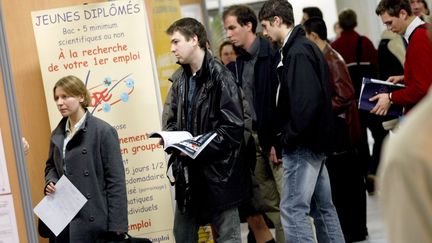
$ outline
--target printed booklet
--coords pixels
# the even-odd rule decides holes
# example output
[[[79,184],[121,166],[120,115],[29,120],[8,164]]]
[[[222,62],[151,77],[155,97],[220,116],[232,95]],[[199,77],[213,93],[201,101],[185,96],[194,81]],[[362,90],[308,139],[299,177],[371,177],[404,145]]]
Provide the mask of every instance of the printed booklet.
[[[164,150],[168,153],[172,153],[173,149],[177,149],[193,159],[195,159],[200,153],[211,141],[218,134],[214,133],[216,132],[203,134],[198,136],[194,137],[187,131],[161,131],[155,132],[149,134],[149,138],[162,138],[164,145]]]
[[[405,88],[405,85],[401,84],[395,84],[390,82],[374,79],[367,78],[363,78],[359,101],[359,109],[369,111],[373,109],[376,105],[376,101],[369,101],[370,98],[380,93],[390,93],[396,90]],[[392,104],[388,110],[387,115],[397,116],[401,116],[403,113],[403,107],[399,105]]]

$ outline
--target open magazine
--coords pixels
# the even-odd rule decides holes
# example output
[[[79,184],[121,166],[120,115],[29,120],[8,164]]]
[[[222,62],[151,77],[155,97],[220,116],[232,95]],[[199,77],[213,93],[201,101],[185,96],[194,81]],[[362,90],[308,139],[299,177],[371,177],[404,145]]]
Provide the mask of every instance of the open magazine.
[[[396,84],[389,82],[381,80],[367,78],[363,78],[360,96],[359,101],[359,109],[369,111],[373,109],[376,105],[376,101],[369,101],[370,98],[380,93],[390,93],[396,90],[405,88],[404,84]],[[403,114],[403,107],[399,105],[392,104],[388,110],[387,115],[400,116]]]
[[[194,137],[187,131],[161,131],[157,132],[149,133],[149,137],[154,138],[162,138],[164,143],[164,150],[168,153],[172,153],[174,149],[176,149],[182,152],[193,159],[195,159],[200,153],[211,141],[217,134],[215,132],[203,134],[198,136]]]

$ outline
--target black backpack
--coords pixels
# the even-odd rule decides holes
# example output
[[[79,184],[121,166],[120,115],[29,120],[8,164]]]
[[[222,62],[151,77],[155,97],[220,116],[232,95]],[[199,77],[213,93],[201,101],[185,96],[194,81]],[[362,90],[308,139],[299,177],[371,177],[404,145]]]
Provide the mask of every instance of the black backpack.
[[[356,54],[356,63],[348,66],[348,70],[354,87],[356,96],[354,96],[358,99],[359,98],[362,82],[363,77],[370,78],[376,78],[377,76],[377,71],[375,67],[369,62],[362,63],[361,61],[362,53],[362,43],[363,37],[359,36],[357,43]]]

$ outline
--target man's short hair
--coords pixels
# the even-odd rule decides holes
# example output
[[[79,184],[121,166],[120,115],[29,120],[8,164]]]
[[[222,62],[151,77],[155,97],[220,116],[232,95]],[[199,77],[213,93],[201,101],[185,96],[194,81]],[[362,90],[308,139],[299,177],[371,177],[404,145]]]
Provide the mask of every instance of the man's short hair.
[[[252,25],[252,32],[254,33],[256,32],[257,24],[258,24],[257,17],[253,10],[249,7],[246,5],[233,5],[224,10],[223,15],[223,20],[224,20],[229,16],[234,16],[237,18],[237,22],[242,26],[246,26],[249,21]]]
[[[323,15],[321,10],[317,7],[307,7],[303,8],[303,13],[306,13],[307,14],[309,18],[316,17],[324,18],[323,17]]]
[[[357,25],[357,17],[355,12],[351,9],[346,9],[342,11],[341,11],[338,16],[338,20],[340,27],[344,30],[353,30]]]
[[[323,19],[319,17],[312,17],[305,21],[303,25],[306,32],[306,33],[310,34],[311,32],[315,32],[319,37],[322,40],[327,40],[327,28],[325,23]]]
[[[402,9],[406,11],[410,17],[411,16],[414,15],[413,14],[409,0],[381,0],[377,7],[375,13],[379,16],[387,12],[390,16],[394,17],[398,17],[400,12]]]
[[[263,5],[259,13],[259,21],[267,20],[271,22],[272,24],[274,16],[279,16],[286,25],[290,26],[294,24],[294,18],[292,5],[286,0],[267,0]]]
[[[176,21],[172,24],[170,25],[166,31],[167,35],[171,35],[176,31],[180,32],[185,38],[188,41],[195,36],[197,36],[200,48],[206,48],[206,47],[208,40],[207,36],[206,31],[203,25],[198,21],[196,19],[187,17],[188,18],[183,18]]]

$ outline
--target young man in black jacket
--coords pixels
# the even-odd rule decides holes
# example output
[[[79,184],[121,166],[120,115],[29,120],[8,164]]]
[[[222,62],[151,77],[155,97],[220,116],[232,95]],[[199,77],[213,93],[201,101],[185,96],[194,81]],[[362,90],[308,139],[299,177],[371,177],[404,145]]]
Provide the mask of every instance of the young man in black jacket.
[[[282,148],[282,160],[284,172],[281,205],[281,215],[285,236],[285,242],[315,242],[313,233],[308,216],[313,216],[318,242],[344,242],[343,236],[337,214],[331,198],[331,192],[328,173],[324,163],[326,157],[325,152],[329,151],[333,129],[333,118],[331,102],[328,68],[321,52],[316,45],[307,39],[301,26],[294,27],[293,8],[287,0],[270,0],[265,2],[259,14],[259,19],[263,28],[263,34],[272,40],[278,42],[282,47],[280,51],[280,61],[277,68],[278,77],[280,82],[277,90],[277,111],[279,126],[278,138]]]
[[[203,24],[192,18],[183,18],[173,23],[166,31],[171,39],[171,50],[176,57],[181,67],[176,71],[171,79],[173,83],[165,103],[163,117],[163,129],[170,131],[188,131],[194,136],[210,133],[216,133],[216,137],[210,142],[197,158],[192,159],[180,153],[173,153],[170,159],[174,161],[173,166],[173,175],[178,178],[176,167],[185,172],[187,190],[183,191],[176,183],[176,196],[177,204],[174,223],[174,235],[177,242],[198,242],[198,227],[207,223],[212,223],[216,232],[216,242],[241,242],[239,217],[237,206],[250,197],[250,192],[244,189],[247,177],[243,175],[244,169],[242,163],[238,158],[239,148],[244,133],[243,108],[239,89],[231,72],[208,52],[206,46],[207,37]]]

